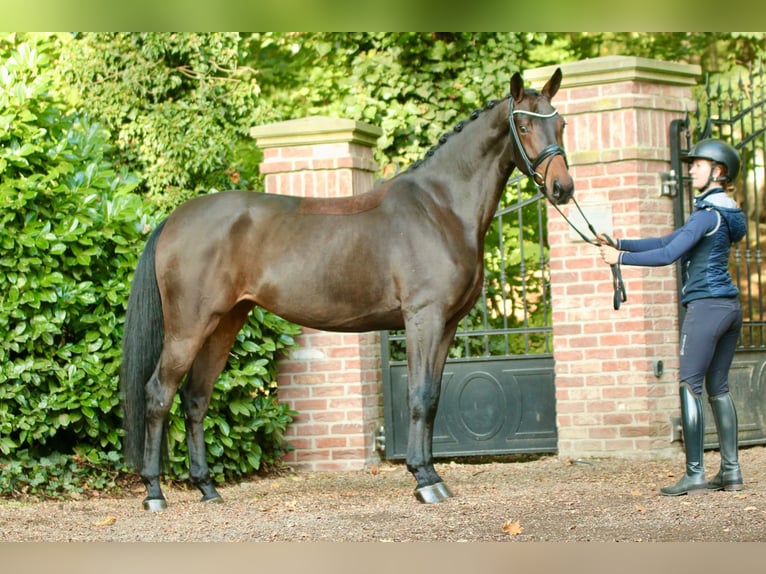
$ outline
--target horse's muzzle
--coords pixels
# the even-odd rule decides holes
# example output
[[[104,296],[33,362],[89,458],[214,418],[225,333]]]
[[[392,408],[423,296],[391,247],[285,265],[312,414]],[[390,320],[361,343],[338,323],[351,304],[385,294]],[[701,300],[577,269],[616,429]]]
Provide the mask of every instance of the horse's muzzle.
[[[551,198],[554,203],[558,205],[567,203],[572,197],[574,193],[574,186],[570,179],[569,185],[563,185],[558,178],[554,180]]]

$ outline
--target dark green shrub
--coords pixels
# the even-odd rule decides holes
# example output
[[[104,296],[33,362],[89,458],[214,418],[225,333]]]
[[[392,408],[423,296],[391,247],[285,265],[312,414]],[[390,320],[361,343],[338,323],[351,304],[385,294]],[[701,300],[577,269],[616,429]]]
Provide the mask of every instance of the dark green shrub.
[[[131,278],[146,238],[155,221],[157,209],[134,192],[138,179],[131,173],[113,168],[109,133],[97,123],[67,110],[54,91],[49,57],[55,53],[56,42],[54,37],[25,42],[0,40],[0,309],[0,493],[51,495],[113,486],[121,464],[121,416],[118,388],[121,334]],[[277,461],[284,449],[283,434],[292,414],[275,398],[276,354],[291,343],[296,328],[271,314],[255,313],[235,344],[229,369],[214,394],[207,423],[209,450],[216,480],[240,476]],[[171,422],[171,477],[185,476],[184,446],[176,440],[183,421],[176,415]]]
[[[5,56],[0,75],[3,86],[0,97],[0,230],[0,282],[4,286],[0,301],[0,454],[26,466],[41,465],[62,453],[90,463],[102,463],[102,455],[115,461],[120,448],[119,398],[113,384],[120,358],[119,336],[128,279],[149,220],[141,199],[130,193],[136,180],[128,173],[117,173],[108,162],[108,134],[96,124],[66,113],[51,90],[50,74],[45,71],[52,42],[23,43]],[[33,491],[50,490],[42,468],[29,471],[28,487]],[[10,469],[3,469],[2,487],[17,488]]]

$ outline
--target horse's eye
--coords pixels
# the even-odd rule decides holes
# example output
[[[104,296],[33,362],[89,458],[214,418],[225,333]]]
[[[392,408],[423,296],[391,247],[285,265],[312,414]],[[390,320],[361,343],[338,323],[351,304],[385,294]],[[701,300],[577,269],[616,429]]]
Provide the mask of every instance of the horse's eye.
[[[522,134],[526,134],[530,131],[528,126],[526,125],[523,125],[519,126],[519,132]]]

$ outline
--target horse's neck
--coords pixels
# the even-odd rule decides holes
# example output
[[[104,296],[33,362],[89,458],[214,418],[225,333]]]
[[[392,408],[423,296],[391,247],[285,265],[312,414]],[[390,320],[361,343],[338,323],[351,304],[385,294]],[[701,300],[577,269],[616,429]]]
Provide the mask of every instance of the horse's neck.
[[[511,161],[510,141],[507,122],[503,123],[502,110],[485,111],[487,118],[479,118],[467,126],[463,132],[452,137],[432,158],[424,167],[423,172],[428,174],[436,181],[442,182],[439,191],[442,201],[448,202],[452,210],[466,226],[476,231],[478,237],[482,238],[493,218],[503,190],[514,167]],[[500,104],[498,108],[505,108],[507,118],[507,106]]]

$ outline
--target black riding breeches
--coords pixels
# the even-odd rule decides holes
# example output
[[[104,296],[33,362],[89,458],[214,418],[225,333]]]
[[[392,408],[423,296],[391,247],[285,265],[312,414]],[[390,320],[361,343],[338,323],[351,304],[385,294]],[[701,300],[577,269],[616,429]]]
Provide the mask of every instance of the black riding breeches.
[[[688,383],[695,394],[699,396],[702,392],[703,381],[709,396],[717,396],[727,392],[729,388],[728,378],[742,324],[742,312],[738,298],[706,298],[693,301],[688,304],[685,318],[682,326],[680,346],[680,380]]]

